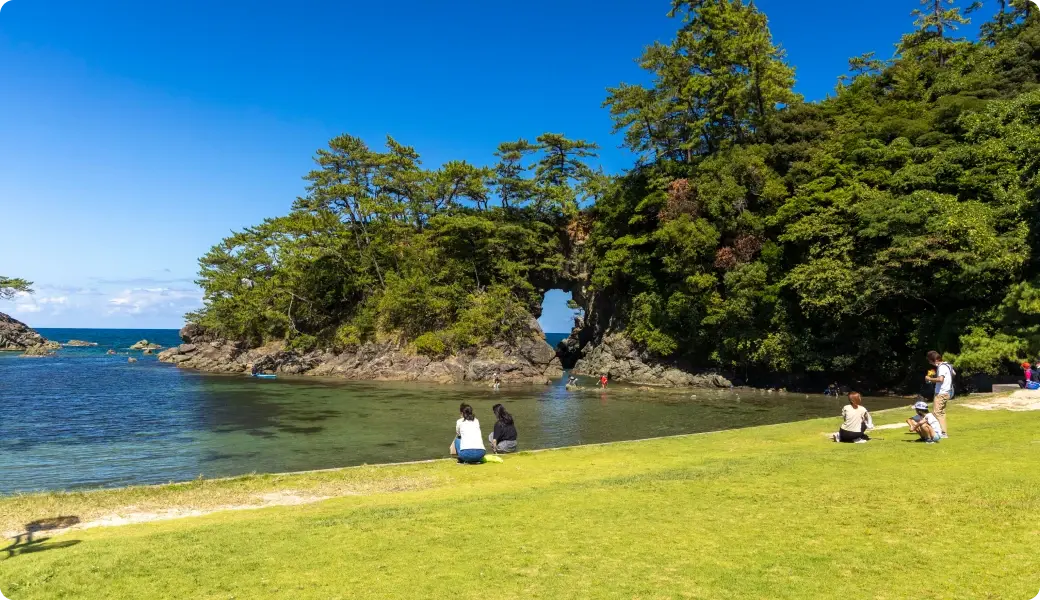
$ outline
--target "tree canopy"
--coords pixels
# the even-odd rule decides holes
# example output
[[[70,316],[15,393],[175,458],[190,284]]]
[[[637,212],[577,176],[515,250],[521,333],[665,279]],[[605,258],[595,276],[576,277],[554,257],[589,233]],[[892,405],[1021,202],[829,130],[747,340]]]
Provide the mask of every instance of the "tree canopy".
[[[229,236],[200,260],[200,283],[205,293],[205,307],[189,318],[223,335],[256,343],[285,338],[297,348],[325,347],[346,348],[371,340],[388,339],[414,344],[419,352],[443,354],[502,340],[526,330],[530,315],[540,310],[540,285],[556,278],[565,261],[561,230],[567,220],[598,193],[600,176],[586,161],[595,156],[595,145],[548,132],[532,142],[523,139],[500,144],[493,167],[481,167],[455,160],[433,170],[424,168],[416,150],[388,137],[384,150],[371,149],[362,139],[346,135],[335,138],[315,155],[315,168],[305,176],[308,194],[296,200],[291,213]]]
[[[954,36],[956,26],[968,22],[953,0],[927,0],[894,59],[885,62],[868,55],[850,60],[850,72],[824,102],[804,103],[792,93],[793,71],[772,41],[763,14],[742,0],[676,2],[673,14],[682,20],[674,43],[650,46],[640,61],[654,81],[649,87],[622,85],[609,91],[607,103],[628,147],[642,156],[641,164],[620,179],[592,210],[592,285],[615,298],[613,320],[635,340],[659,355],[732,368],[741,374],[829,372],[857,376],[881,384],[898,384],[920,365],[924,351],[935,348],[954,354],[967,371],[1000,371],[1011,359],[1040,355],[1039,321],[1035,299],[1040,115],[1040,18],[1021,3],[1003,4],[994,21],[983,26],[983,40],[972,42]]]
[[[949,354],[968,372],[999,372],[1018,359],[1040,355],[1040,262],[1035,250],[1040,217],[1040,14],[1025,0],[997,0],[998,12],[974,41],[957,35],[978,5],[961,6],[954,0],[925,0],[913,13],[893,59],[855,56],[828,99],[807,103],[793,90],[795,73],[756,4],[743,0],[674,0],[670,14],[677,26],[674,40],[650,44],[639,59],[649,83],[612,86],[605,101],[622,143],[639,157],[629,172],[607,178],[594,165],[596,145],[550,133],[500,144],[489,167],[454,160],[429,170],[415,150],[389,137],[381,150],[345,134],[317,152],[306,192],[286,215],[234,234],[202,257],[200,278],[207,304],[190,318],[222,334],[255,343],[284,338],[297,347],[347,347],[375,339],[396,339],[428,354],[444,354],[509,338],[539,311],[542,292],[572,263],[582,264],[589,328],[625,334],[653,356],[732,370],[751,380],[769,373],[840,374],[886,386],[907,383],[929,348]]]

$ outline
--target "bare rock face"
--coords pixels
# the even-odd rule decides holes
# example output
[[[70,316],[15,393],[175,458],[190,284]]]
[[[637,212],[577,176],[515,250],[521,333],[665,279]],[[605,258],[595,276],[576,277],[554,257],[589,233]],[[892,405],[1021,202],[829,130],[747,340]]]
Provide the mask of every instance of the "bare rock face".
[[[59,343],[48,340],[25,324],[5,314],[0,313],[0,351],[12,351],[23,352],[25,356],[37,357],[50,355],[62,347]]]
[[[0,350],[15,351],[24,351],[31,347],[43,345],[48,342],[45,338],[25,324],[5,314],[0,313]]]
[[[597,377],[606,374],[611,379],[640,385],[672,387],[729,388],[733,384],[723,376],[711,371],[695,372],[680,365],[661,362],[639,350],[632,341],[621,335],[608,335],[597,345],[590,344],[585,348],[583,356],[576,363],[573,370],[574,374]]]
[[[33,346],[26,348],[22,356],[27,357],[44,357],[53,355],[54,353],[53,349],[44,344]]]
[[[186,343],[159,353],[159,360],[198,370],[228,373],[248,373],[255,364],[260,371],[284,374],[335,377],[354,380],[395,381],[417,381],[441,383],[492,382],[497,375],[504,384],[547,384],[564,374],[555,352],[547,343],[536,321],[532,319],[529,329],[513,344],[499,343],[471,353],[441,358],[434,358],[416,354],[397,344],[370,342],[350,351],[336,352],[330,349],[302,352],[286,349],[282,342],[273,342],[258,348],[247,348],[237,342],[219,339],[197,325],[191,324],[181,330],[181,338]]]

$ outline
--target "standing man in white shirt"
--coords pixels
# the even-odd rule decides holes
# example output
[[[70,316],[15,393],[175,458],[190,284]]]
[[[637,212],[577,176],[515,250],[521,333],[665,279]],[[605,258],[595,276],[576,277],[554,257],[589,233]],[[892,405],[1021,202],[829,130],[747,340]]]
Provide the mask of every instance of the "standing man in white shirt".
[[[946,411],[947,405],[953,395],[953,381],[955,374],[952,366],[942,360],[942,356],[936,351],[930,351],[927,355],[928,362],[936,368],[935,376],[926,375],[926,381],[935,385],[934,406],[932,413],[936,416],[941,426],[943,438],[949,437],[946,418]]]

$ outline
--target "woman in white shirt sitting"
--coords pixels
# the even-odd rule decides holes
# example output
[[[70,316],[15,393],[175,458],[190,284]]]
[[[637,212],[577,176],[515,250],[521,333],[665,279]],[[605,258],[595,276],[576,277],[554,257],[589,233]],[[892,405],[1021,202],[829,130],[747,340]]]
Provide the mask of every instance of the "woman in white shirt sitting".
[[[834,434],[834,441],[846,443],[861,443],[866,442],[870,439],[866,434],[871,418],[866,408],[861,404],[862,400],[861,395],[856,392],[850,392],[848,396],[849,402],[842,410],[843,423],[838,433]]]
[[[460,417],[456,423],[456,437],[450,449],[450,454],[457,457],[460,463],[481,463],[486,453],[479,422],[475,417],[472,407],[464,402],[460,407]]]

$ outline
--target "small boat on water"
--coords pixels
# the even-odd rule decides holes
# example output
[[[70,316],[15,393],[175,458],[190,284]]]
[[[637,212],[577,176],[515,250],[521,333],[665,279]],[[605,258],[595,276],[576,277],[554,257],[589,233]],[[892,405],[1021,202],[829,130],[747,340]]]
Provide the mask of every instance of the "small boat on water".
[[[259,373],[257,374],[252,374],[251,376],[256,378],[265,379],[276,379],[277,375],[273,374],[269,374]]]

